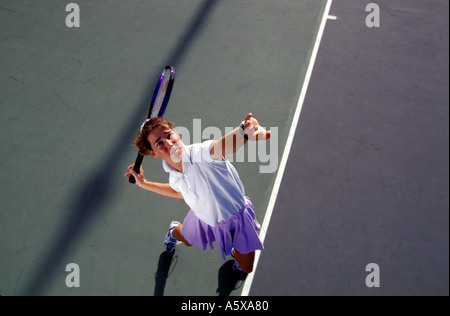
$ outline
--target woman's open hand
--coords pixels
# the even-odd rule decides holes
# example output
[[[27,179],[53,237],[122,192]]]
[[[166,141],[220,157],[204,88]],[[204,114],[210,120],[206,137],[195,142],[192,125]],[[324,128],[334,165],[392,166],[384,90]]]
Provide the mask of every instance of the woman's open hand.
[[[270,131],[266,131],[263,127],[260,126],[258,121],[254,118],[252,113],[248,113],[244,121],[244,132],[248,137],[249,140],[255,141],[262,140],[266,140],[270,138]]]

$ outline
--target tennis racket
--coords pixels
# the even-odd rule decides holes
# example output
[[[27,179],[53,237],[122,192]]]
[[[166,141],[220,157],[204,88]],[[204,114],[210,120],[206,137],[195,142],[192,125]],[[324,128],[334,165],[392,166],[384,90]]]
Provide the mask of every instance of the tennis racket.
[[[167,107],[171,94],[175,79],[175,70],[173,66],[167,65],[163,71],[159,79],[154,92],[150,106],[148,114],[147,119],[158,116],[161,117],[163,116]],[[141,164],[142,164],[144,157],[143,155],[138,154],[135,163],[133,170],[139,174]],[[137,183],[133,175],[132,174],[129,179],[129,183]]]

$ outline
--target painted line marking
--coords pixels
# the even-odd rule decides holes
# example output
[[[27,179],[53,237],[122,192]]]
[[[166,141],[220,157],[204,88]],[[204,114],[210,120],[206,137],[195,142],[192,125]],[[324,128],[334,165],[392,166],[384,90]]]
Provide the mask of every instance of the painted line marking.
[[[281,183],[291,148],[304,102],[314,66],[327,20],[329,16],[332,0],[328,0],[314,46],[308,68],[294,115],[291,127],[288,136],[286,145],[282,157],[275,181],[259,236],[263,245],[266,236]],[[241,296],[248,296],[250,291],[261,253],[261,251],[256,251],[253,272],[248,275],[244,284]]]

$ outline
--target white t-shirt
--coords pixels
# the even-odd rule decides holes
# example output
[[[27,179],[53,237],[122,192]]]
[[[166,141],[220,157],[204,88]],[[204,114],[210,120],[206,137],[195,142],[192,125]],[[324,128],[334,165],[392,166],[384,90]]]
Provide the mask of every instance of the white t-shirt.
[[[183,172],[181,173],[173,168],[163,160],[163,169],[170,174],[169,179],[169,183],[172,188],[183,195],[185,201],[199,219],[213,227],[218,223],[228,219],[243,208],[245,201],[245,190],[237,172],[233,165],[228,160],[222,161],[212,159],[210,155],[210,148],[212,141],[187,146],[183,145],[184,150],[182,158]]]

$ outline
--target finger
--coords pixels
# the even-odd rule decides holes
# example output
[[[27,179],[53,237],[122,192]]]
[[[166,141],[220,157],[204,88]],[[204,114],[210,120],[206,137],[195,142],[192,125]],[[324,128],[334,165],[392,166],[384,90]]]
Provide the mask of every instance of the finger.
[[[257,140],[265,140],[269,138],[270,138],[270,132],[266,132],[266,130],[265,129],[261,127],[260,129],[256,130],[253,134],[254,138]]]
[[[259,122],[254,118],[251,118],[249,122],[250,126],[256,130],[257,130],[259,126]]]
[[[245,119],[245,122],[248,122],[253,116],[253,114],[252,113],[248,113]]]
[[[139,177],[137,173],[132,169],[130,170],[131,176],[132,174],[134,178],[137,179]]]
[[[258,130],[260,126],[259,122],[254,118],[251,118],[250,123],[251,121],[251,126],[255,129],[253,130]]]

